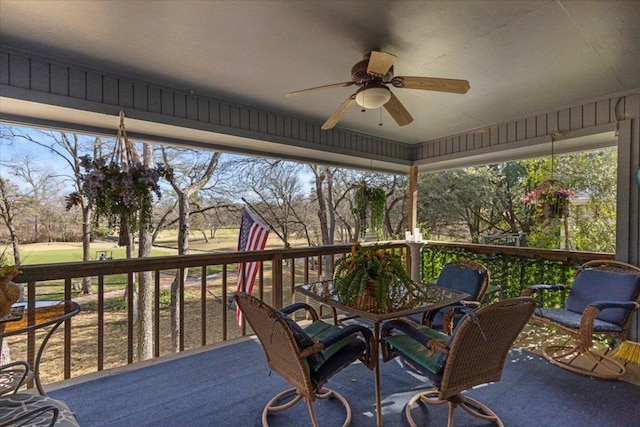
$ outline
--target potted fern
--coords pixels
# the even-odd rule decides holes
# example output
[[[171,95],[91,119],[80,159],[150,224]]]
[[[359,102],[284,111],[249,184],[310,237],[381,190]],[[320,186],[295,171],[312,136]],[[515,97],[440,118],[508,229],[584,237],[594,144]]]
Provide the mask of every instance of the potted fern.
[[[344,304],[367,310],[379,312],[386,312],[393,308],[397,307],[420,291],[418,284],[411,279],[405,268],[405,264],[400,256],[382,248],[377,245],[369,246],[363,246],[359,243],[353,243],[350,253],[335,262],[334,268],[332,292],[337,299]]]

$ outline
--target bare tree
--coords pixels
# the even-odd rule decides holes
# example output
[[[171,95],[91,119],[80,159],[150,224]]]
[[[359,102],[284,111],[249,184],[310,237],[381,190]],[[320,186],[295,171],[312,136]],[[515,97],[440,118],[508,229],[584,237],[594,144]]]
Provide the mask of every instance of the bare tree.
[[[137,306],[138,312],[137,333],[138,339],[137,354],[138,360],[147,360],[153,358],[152,337],[152,324],[153,284],[151,271],[146,271],[138,273],[138,302]],[[139,232],[139,258],[142,258],[151,256],[152,244],[152,234],[146,226],[141,226]],[[153,165],[153,154],[152,147],[148,144],[143,144],[143,164],[150,169]]]
[[[221,154],[220,152],[207,153],[203,160],[203,153],[193,150],[172,148],[161,146],[163,160],[167,167],[172,169],[173,173],[168,180],[177,195],[178,203],[178,254],[184,255],[189,253],[189,235],[190,197],[205,186],[213,176]],[[180,280],[184,280],[187,274],[187,269],[181,279],[179,270],[171,286],[171,313],[172,335],[172,349],[175,353],[180,350],[179,335],[180,331],[179,318],[179,306],[178,301]]]
[[[90,261],[91,224],[91,211],[85,198],[82,194],[82,181],[81,156],[91,147],[100,146],[100,138],[95,138],[92,146],[88,139],[80,137],[76,134],[68,134],[63,132],[41,131],[37,133],[29,132],[21,132],[9,127],[5,136],[12,140],[24,140],[42,147],[63,161],[68,167],[70,174],[62,174],[56,176],[70,183],[75,190],[69,201],[72,205],[80,207],[82,214],[82,231],[83,261]],[[82,293],[91,293],[91,282],[89,278],[84,278],[82,286]]]
[[[22,265],[21,264],[19,241],[14,222],[16,216],[17,206],[19,203],[18,198],[17,187],[8,182],[0,175],[0,214],[8,230],[13,252],[14,262],[16,266]]]

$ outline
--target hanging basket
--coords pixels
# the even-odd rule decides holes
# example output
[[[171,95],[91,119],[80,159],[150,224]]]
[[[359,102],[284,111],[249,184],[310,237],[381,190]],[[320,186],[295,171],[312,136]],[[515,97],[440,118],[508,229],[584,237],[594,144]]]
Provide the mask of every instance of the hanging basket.
[[[94,220],[97,224],[102,219],[106,219],[110,228],[118,230],[118,246],[131,246],[131,235],[139,230],[150,229],[152,220],[153,202],[153,196],[160,198],[161,194],[159,184],[160,177],[169,177],[172,171],[160,163],[153,168],[148,167],[141,163],[133,144],[127,137],[124,125],[124,113],[121,111],[114,152],[110,160],[103,158],[91,159],[90,155],[81,157],[81,166],[86,170],[82,175],[82,193],[73,193],[67,197],[67,210],[73,206],[81,203],[81,197],[85,195],[89,206],[95,211]]]
[[[568,214],[568,207],[570,199],[575,198],[576,194],[573,190],[569,189],[562,181],[551,179],[543,182],[525,196],[524,201],[535,205],[538,219],[543,220],[557,218],[566,218]]]

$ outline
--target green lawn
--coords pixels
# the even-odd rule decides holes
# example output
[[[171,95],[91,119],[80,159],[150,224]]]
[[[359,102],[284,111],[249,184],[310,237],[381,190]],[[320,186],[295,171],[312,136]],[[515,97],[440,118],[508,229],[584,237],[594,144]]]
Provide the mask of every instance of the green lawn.
[[[37,250],[30,251],[27,245],[27,249],[23,250],[21,254],[22,261],[22,265],[48,264],[53,263],[59,263],[82,262],[82,248],[71,249]],[[106,252],[107,256],[111,256],[115,259],[126,259],[126,250],[123,246],[110,249],[98,249],[90,251],[90,255],[93,260],[98,258],[100,252]],[[166,256],[176,252],[159,249],[152,249],[152,256]]]

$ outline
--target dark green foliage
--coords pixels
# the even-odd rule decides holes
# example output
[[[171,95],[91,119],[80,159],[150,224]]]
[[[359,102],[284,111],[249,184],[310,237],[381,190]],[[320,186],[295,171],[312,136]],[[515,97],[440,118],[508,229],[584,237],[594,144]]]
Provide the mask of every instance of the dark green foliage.
[[[519,296],[526,287],[542,283],[571,285],[576,271],[581,262],[577,261],[553,261],[535,257],[529,258],[521,256],[500,254],[499,253],[485,254],[476,253],[464,248],[447,247],[430,244],[423,248],[423,281],[428,282],[435,282],[442,268],[448,263],[457,259],[470,259],[484,264],[490,270],[491,285],[496,285],[500,287],[504,298]],[[543,293],[545,307],[563,307],[566,294],[549,292]]]

